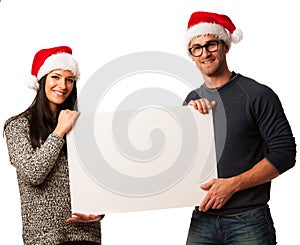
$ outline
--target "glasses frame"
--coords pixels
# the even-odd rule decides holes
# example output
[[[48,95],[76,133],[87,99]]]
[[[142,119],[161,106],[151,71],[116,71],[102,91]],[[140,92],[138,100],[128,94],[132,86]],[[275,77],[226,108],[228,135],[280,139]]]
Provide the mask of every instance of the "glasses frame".
[[[192,50],[196,47],[190,47],[188,50],[191,55],[195,57],[200,57],[203,53],[203,49],[204,47],[206,51],[211,53],[215,52],[219,50],[219,45],[220,43],[224,43],[224,41],[223,40],[219,40],[215,39],[217,40],[211,40],[206,42],[204,45],[196,44],[194,45],[197,45],[197,48],[201,48],[201,53],[198,55],[194,55],[192,52]],[[209,51],[208,48],[211,43],[215,43],[214,42],[217,44],[216,49],[212,51]]]

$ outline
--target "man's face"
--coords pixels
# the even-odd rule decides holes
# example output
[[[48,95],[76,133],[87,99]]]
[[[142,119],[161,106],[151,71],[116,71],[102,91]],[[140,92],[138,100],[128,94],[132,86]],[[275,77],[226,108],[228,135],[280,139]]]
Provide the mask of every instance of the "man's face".
[[[202,54],[198,57],[191,56],[192,59],[203,74],[209,77],[212,76],[216,76],[222,73],[227,67],[226,58],[226,54],[229,50],[225,43],[219,40],[213,35],[207,35],[203,36],[199,36],[192,39],[189,45],[190,48],[202,48]],[[210,41],[217,41],[217,47],[216,47],[211,50],[216,50],[211,52],[206,49],[211,49],[207,46],[212,42]],[[206,47],[200,47],[204,45],[206,45]]]

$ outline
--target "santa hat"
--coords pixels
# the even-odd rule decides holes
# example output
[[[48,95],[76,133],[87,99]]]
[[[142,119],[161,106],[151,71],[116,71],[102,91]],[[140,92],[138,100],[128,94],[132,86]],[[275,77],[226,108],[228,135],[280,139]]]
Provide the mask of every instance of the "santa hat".
[[[67,46],[58,46],[60,47],[55,47],[41,50],[36,53],[32,64],[31,75],[31,80],[27,87],[37,90],[39,89],[39,85],[38,81],[45,75],[56,69],[69,70],[72,72],[76,79],[78,79],[80,75],[78,65],[76,61],[72,56],[72,49]]]
[[[188,27],[185,36],[185,43],[187,48],[189,48],[189,44],[192,39],[197,36],[210,34],[214,35],[218,38],[223,40],[230,49],[230,47],[232,42],[237,44],[243,38],[243,34],[241,30],[237,29],[229,17],[225,15],[214,13],[200,11],[198,12],[194,12],[191,16],[188,23]]]

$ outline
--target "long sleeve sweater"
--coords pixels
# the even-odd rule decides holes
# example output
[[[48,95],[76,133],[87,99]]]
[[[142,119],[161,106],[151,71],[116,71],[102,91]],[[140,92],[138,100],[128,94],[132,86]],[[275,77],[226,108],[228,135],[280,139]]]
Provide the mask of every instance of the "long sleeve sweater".
[[[213,111],[218,177],[221,178],[226,178],[238,175],[250,169],[261,160],[265,158],[277,169],[279,173],[283,173],[294,166],[296,157],[296,146],[294,137],[278,96],[268,87],[242,75],[238,74],[221,88],[212,90],[203,85],[199,88],[189,93],[184,102],[184,106],[191,100],[195,100],[201,98],[206,98],[211,101],[213,100],[217,102]],[[235,193],[229,201],[219,210],[209,210],[209,212],[220,214],[232,214],[242,212],[256,207],[265,205],[270,200],[270,190],[271,182],[257,186]]]
[[[23,230],[23,240],[25,245],[41,245],[58,244],[67,241],[92,241],[100,243],[101,237],[100,222],[82,223],[67,223],[66,219],[71,216],[71,207],[68,164],[66,153],[61,150],[65,142],[63,139],[56,135],[50,134],[46,141],[42,144],[40,148],[33,149],[30,141],[29,132],[29,121],[24,115],[10,122],[5,129],[5,133],[10,162],[16,169],[20,195]]]

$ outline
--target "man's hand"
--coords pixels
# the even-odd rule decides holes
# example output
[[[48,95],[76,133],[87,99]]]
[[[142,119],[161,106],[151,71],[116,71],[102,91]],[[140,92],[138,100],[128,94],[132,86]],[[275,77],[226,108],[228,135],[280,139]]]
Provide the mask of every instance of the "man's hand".
[[[236,187],[232,180],[233,179],[225,179],[219,178],[221,179],[213,179],[207,183],[201,185],[201,189],[208,191],[206,195],[202,201],[199,207],[199,211],[206,211],[211,208],[214,209],[220,209],[232,196],[236,191]]]
[[[209,109],[212,109],[216,104],[216,102],[214,101],[209,101],[209,100],[205,98],[202,98],[197,100],[192,100],[187,104],[197,110],[201,113],[203,114],[207,114],[209,111]]]
[[[239,175],[234,176],[230,178],[225,178],[213,179],[207,183],[201,185],[201,189],[208,191],[206,195],[202,201],[199,207],[199,211],[206,211],[211,208],[214,209],[219,209],[231,198],[233,194],[239,191],[243,190],[266,183],[280,175],[278,171],[265,157],[255,165],[249,170]]]

